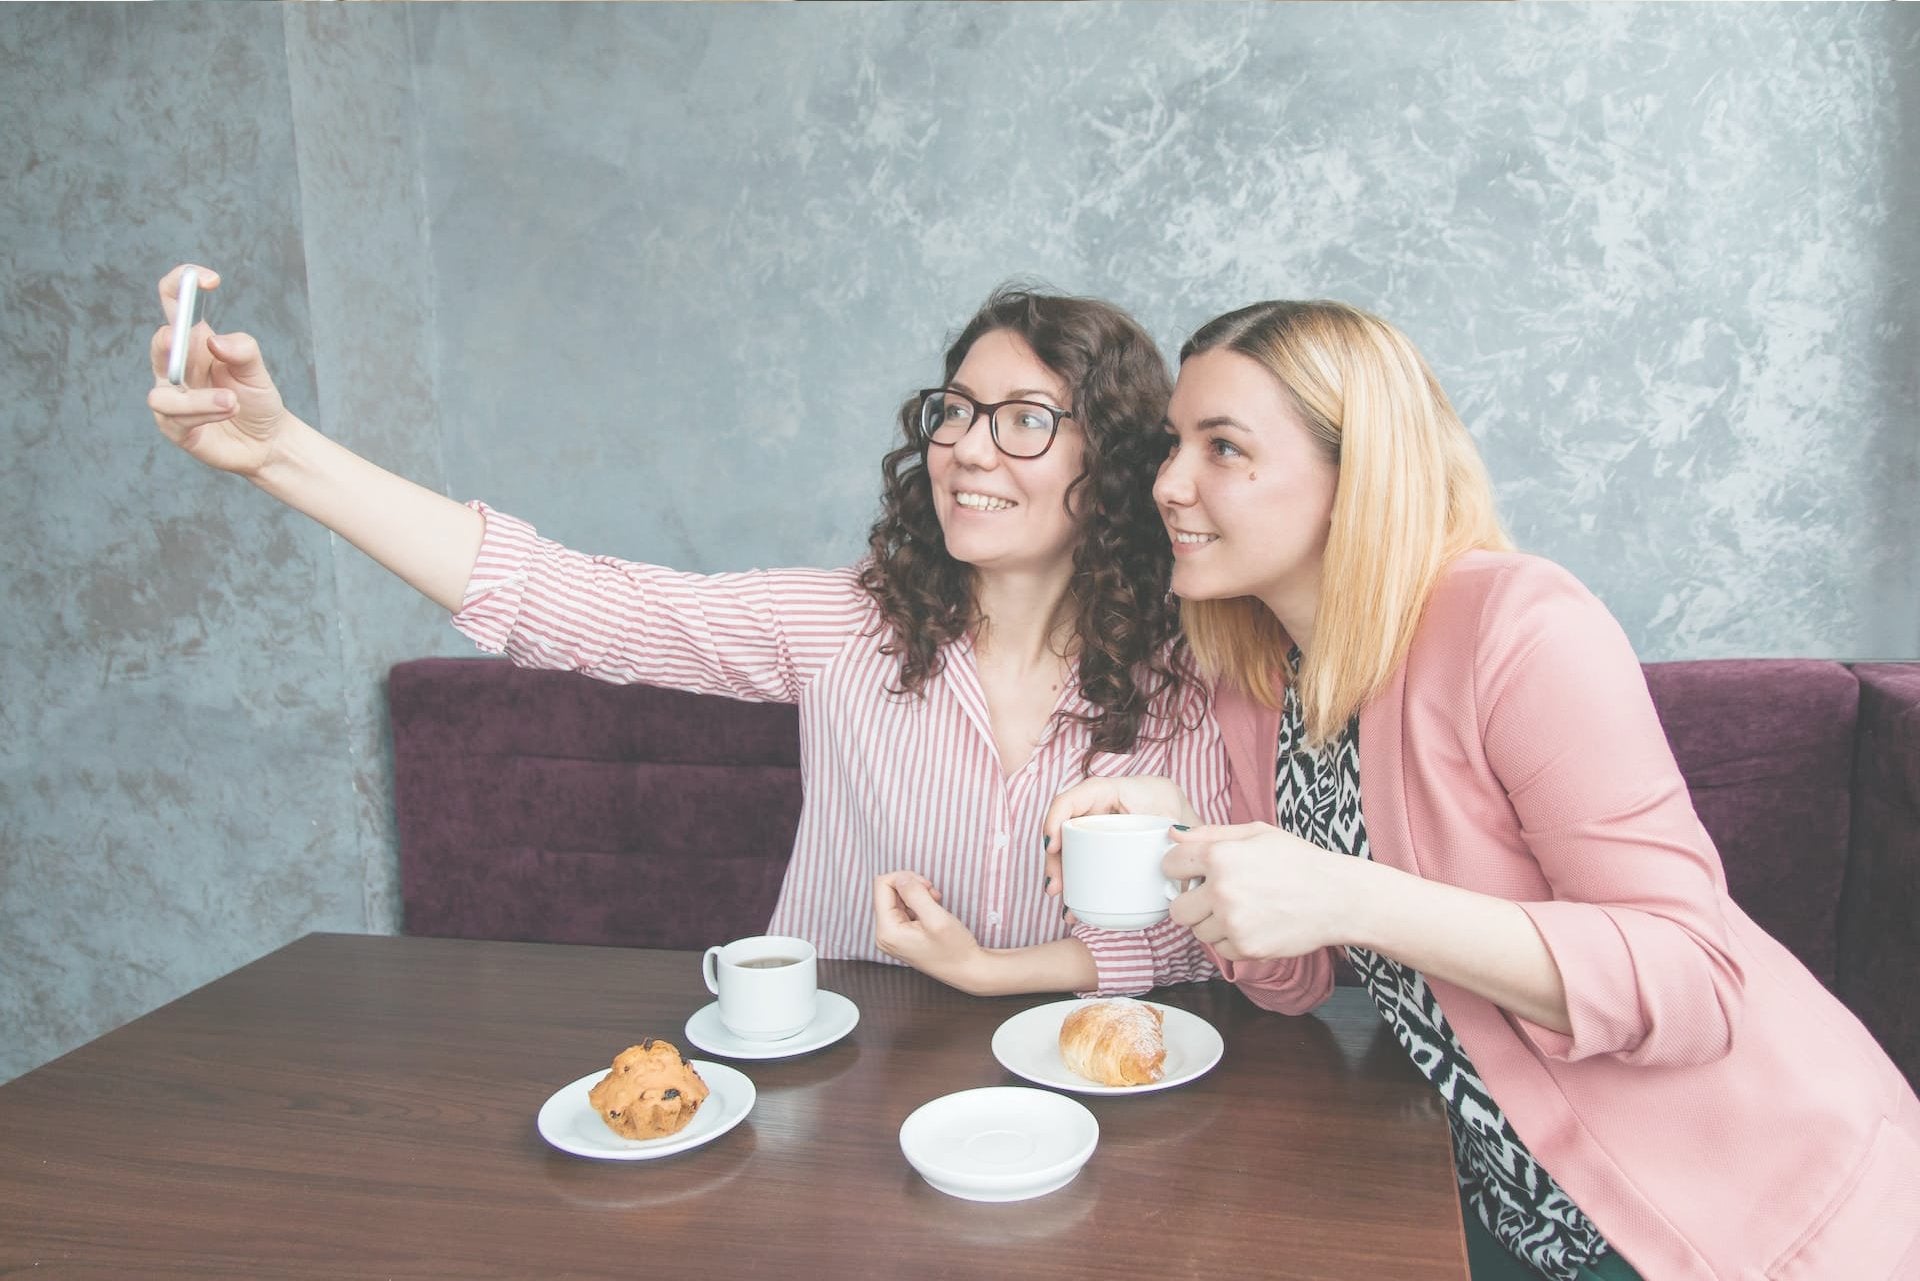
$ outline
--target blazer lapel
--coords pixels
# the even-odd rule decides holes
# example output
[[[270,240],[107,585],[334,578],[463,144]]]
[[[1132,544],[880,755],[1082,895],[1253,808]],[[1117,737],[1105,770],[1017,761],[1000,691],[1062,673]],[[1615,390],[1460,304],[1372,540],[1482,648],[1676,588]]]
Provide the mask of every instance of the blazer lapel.
[[[1420,875],[1408,803],[1403,753],[1404,749],[1407,663],[1403,663],[1384,689],[1362,707],[1359,719],[1359,745],[1362,816],[1373,861]]]
[[[1223,685],[1215,688],[1215,715],[1230,762],[1232,786],[1232,822],[1262,821],[1272,824],[1277,822],[1273,781],[1276,762],[1280,711],[1262,706],[1236,686]]]

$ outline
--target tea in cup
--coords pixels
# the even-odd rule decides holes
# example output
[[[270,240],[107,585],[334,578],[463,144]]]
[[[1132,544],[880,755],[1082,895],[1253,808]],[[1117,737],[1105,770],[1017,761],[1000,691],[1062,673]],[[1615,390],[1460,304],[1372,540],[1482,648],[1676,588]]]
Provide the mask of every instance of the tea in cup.
[[[1167,817],[1129,814],[1082,815],[1065,821],[1062,834],[1063,896],[1066,906],[1084,923],[1107,929],[1142,929],[1168,918],[1170,902],[1183,888],[1166,878],[1161,869],[1162,858],[1171,847],[1169,833],[1174,821]]]
[[[703,976],[709,990],[718,997],[719,1018],[728,1031],[745,1041],[775,1041],[797,1035],[814,1019],[817,985],[817,952],[806,940],[789,936],[755,936],[707,949],[702,961]]]

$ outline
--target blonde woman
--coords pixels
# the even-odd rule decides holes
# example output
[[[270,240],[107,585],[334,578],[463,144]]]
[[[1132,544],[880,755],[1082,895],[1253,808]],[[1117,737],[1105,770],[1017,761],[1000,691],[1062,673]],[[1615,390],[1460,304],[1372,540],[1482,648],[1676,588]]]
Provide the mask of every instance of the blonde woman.
[[[1266,302],[1214,319],[1185,345],[1168,421],[1175,443],[1153,490],[1171,540],[1187,638],[1216,685],[1215,711],[1232,761],[1232,825],[1185,831],[1165,861],[1168,876],[1204,878],[1174,908],[1254,1002],[1283,1013],[1305,1013],[1330,994],[1335,951],[1344,951],[1388,1024],[1447,1104],[1476,1278],[1913,1278],[1920,1273],[1920,1102],[1862,1025],[1728,897],[1720,859],[1695,815],[1628,642],[1606,609],[1562,568],[1510,549],[1473,443],[1413,344],[1383,320],[1334,302]],[[1190,811],[1171,782],[1094,778],[1058,798],[1045,823],[1105,808]]]

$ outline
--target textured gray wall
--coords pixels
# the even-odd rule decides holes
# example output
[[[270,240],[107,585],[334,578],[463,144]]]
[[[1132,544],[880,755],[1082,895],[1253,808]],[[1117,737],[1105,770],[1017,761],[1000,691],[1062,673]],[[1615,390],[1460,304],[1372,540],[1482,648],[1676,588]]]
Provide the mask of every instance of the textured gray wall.
[[[397,919],[380,676],[397,657],[464,650],[431,610],[330,537],[166,447],[141,406],[153,278],[182,256],[214,262],[228,277],[216,323],[258,334],[292,403],[354,446],[427,483],[486,498],[579,545],[701,569],[845,561],[860,550],[895,404],[934,376],[943,340],[997,280],[1021,275],[1129,305],[1169,347],[1211,313],[1260,297],[1332,295],[1380,310],[1416,337],[1483,443],[1517,537],[1578,571],[1620,615],[1644,656],[1920,656],[1920,388],[1915,387],[1920,10],[1904,5],[1543,6],[241,6],[0,6],[0,246],[7,305],[0,313],[0,488],[12,551],[0,569],[0,1078],[5,1079],[309,929],[392,930]]]
[[[311,928],[362,929],[366,921],[341,708],[344,682],[327,534],[283,518],[242,485],[186,468],[143,418],[147,340],[155,325],[154,266],[187,256],[220,260],[235,276],[273,282],[248,300],[246,320],[286,355],[279,374],[297,402],[312,403],[311,337],[283,24],[270,6],[11,6],[0,14],[0,79],[9,123],[0,133],[0,259],[7,304],[0,311],[0,436],[8,463],[0,472],[9,553],[0,566],[0,701],[0,1076],[15,1074]]]

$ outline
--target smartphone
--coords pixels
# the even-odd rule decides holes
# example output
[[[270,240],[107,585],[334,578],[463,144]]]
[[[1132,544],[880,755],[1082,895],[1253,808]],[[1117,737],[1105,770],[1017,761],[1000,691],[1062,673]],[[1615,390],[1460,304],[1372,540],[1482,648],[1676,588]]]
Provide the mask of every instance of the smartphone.
[[[175,386],[182,386],[185,382],[192,330],[203,317],[204,307],[198,272],[191,267],[182,271],[178,286],[178,300],[172,327],[171,342],[167,373],[169,382]]]

